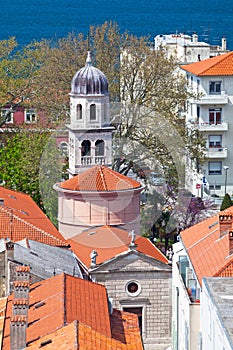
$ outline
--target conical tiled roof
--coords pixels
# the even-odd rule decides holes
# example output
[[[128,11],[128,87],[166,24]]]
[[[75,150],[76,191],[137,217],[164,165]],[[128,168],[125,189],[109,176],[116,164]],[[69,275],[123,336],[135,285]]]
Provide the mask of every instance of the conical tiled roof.
[[[86,95],[107,94],[108,92],[108,81],[105,75],[105,74],[95,67],[92,66],[90,52],[88,52],[87,60],[86,61],[86,65],[77,72],[73,78],[71,84],[71,93],[79,94],[82,95]]]
[[[76,191],[99,191],[103,192],[112,191],[122,191],[132,189],[140,188],[142,187],[140,183],[117,172],[107,167],[101,165],[97,165],[78,175],[64,182],[60,183],[60,187],[64,189]]]
[[[181,68],[188,72],[189,72],[198,76],[217,76],[219,75],[224,76],[233,75],[233,52],[229,52],[229,53],[224,54],[204,60],[193,63],[187,65],[181,66]]]

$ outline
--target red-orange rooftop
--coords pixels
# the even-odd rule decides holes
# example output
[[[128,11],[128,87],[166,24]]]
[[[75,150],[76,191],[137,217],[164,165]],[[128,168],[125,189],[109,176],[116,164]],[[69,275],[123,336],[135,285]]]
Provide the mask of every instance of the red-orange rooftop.
[[[215,215],[181,232],[180,236],[191,262],[200,284],[202,283],[202,277],[224,276],[233,277],[233,255],[229,253],[229,238],[228,233],[220,234],[219,216],[224,214],[227,215],[233,215],[233,206],[219,213],[219,215]]]
[[[15,242],[27,238],[38,241],[40,242],[56,246],[66,246],[68,245],[64,240],[62,236],[56,228],[42,211],[36,204],[31,197],[23,193],[7,189],[0,186],[0,196],[1,200],[0,211],[0,238],[8,238]]]
[[[126,350],[142,350],[142,344],[136,315],[130,314],[115,310],[110,316],[106,288],[102,285],[67,275],[62,274],[31,285],[29,295],[28,326],[26,332],[26,340],[29,348],[34,349],[39,349],[43,345],[47,349],[62,349],[115,350],[119,349]],[[12,314],[12,310],[13,294],[8,299],[6,309],[6,315],[3,336],[2,350],[10,350],[10,321]]]
[[[201,61],[200,61],[186,65],[181,66],[182,69],[197,76],[226,76],[233,75],[233,52],[229,52],[229,53],[224,54],[214,57]]]
[[[90,256],[91,250],[96,250],[98,254],[96,262],[98,265],[116,256],[117,255],[128,251],[132,236],[130,236],[128,231],[124,229],[112,226],[102,226],[100,227],[94,227],[88,230],[83,231],[82,233],[74,237],[70,240],[68,240],[72,249],[76,255],[85,266],[89,268],[91,261]],[[136,248],[139,252],[149,256],[163,263],[167,264],[168,262],[167,258],[163,255],[161,251],[151,243],[149,239],[138,235],[136,235],[135,240]]]
[[[59,184],[61,188],[76,191],[119,191],[140,188],[142,187],[139,182],[117,172],[107,167],[101,165],[97,165],[74,177]]]

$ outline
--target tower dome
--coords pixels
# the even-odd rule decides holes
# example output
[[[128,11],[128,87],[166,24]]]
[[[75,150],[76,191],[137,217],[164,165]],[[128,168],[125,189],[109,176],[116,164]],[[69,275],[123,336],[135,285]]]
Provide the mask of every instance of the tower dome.
[[[77,72],[74,76],[71,83],[71,94],[88,95],[93,95],[108,94],[108,82],[107,78],[104,73],[95,67],[92,66],[91,58],[91,54],[89,50],[88,53],[86,63],[86,65]]]

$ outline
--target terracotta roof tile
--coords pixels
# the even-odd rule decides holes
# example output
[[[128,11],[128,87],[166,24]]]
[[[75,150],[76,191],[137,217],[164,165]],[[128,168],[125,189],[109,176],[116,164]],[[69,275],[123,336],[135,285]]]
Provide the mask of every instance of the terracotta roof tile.
[[[211,217],[181,232],[181,239],[192,263],[192,265],[198,278],[200,285],[202,282],[202,277],[209,277],[218,276],[224,270],[233,277],[233,268],[232,270],[233,255],[229,255],[229,238],[227,233],[220,235],[219,216],[223,214],[229,214],[233,212],[233,207],[221,212],[217,215]]]
[[[105,166],[97,165],[78,175],[64,182],[60,183],[61,188],[70,190],[79,191],[119,191],[123,190],[140,188],[142,187],[140,183],[121,174]]]
[[[105,286],[68,275],[62,274],[34,284],[30,287],[29,302],[27,336],[27,342],[29,343],[49,333],[54,332],[66,324],[77,320],[88,325],[95,331],[103,333],[106,337],[111,337],[111,331],[108,307],[108,301]],[[12,296],[10,296],[7,303],[6,318],[3,340],[3,345],[2,350],[9,350],[10,346],[10,318],[12,314]]]
[[[0,206],[0,238],[8,238],[15,242],[23,239],[26,237],[47,244],[58,246],[67,246],[67,245],[62,236],[46,216],[29,196],[25,194],[0,187],[0,198],[4,199],[4,204]]]
[[[91,262],[90,254],[94,248],[98,253],[97,260],[97,264],[100,264],[116,256],[117,255],[127,251],[129,249],[129,245],[131,241],[131,237],[128,231],[121,228],[116,227],[112,226],[103,226],[99,227],[95,227],[85,231],[69,240],[68,241],[70,244],[72,249],[83,264],[87,267],[89,267]],[[140,252],[164,263],[167,264],[168,262],[167,258],[162,254],[160,250],[151,243],[149,239],[141,236],[136,236],[135,242],[137,246],[137,250]]]
[[[186,71],[196,75],[197,76],[219,76],[217,75],[224,76],[233,75],[233,52],[229,52],[229,53],[224,54],[214,57],[201,61],[182,66],[180,67]]]
[[[45,348],[49,350],[55,349],[64,350],[78,350],[76,349],[83,350],[141,350],[143,349],[140,335],[137,323],[137,319],[136,315],[122,313],[123,317],[123,327],[120,328],[124,331],[125,340],[125,344],[116,339],[110,338],[105,335],[95,331],[92,328],[85,324],[75,321],[64,327],[34,342],[27,347],[32,350],[41,348],[41,344],[47,344]]]

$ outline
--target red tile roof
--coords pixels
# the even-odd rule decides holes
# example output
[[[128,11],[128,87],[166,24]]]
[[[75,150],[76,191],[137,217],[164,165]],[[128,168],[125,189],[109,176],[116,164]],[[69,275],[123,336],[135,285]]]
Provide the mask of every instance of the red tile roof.
[[[25,194],[7,189],[3,187],[0,187],[0,197],[3,201],[3,205],[0,205],[0,238],[8,238],[15,242],[23,239],[26,237],[47,244],[58,246],[67,246],[67,244],[62,236],[51,222],[31,198],[31,197]]]
[[[181,232],[181,239],[188,254],[193,267],[200,284],[202,283],[202,277],[208,277],[219,276],[224,273],[233,278],[233,271],[232,267],[233,259],[233,255],[229,255],[229,238],[227,233],[220,235],[219,216],[224,214],[226,215],[233,214],[233,207],[231,207],[219,213],[219,214],[205,220]]]
[[[90,327],[82,323],[75,321],[64,327],[34,342],[28,346],[28,349],[35,350],[40,348],[41,344],[45,344],[47,342],[45,349],[52,350],[52,349],[67,350],[142,350],[143,348],[138,327],[137,316],[135,315],[123,312],[119,312],[121,316],[121,325],[117,325],[118,331],[121,330],[125,339],[125,343],[111,337],[111,339],[105,335],[95,331]],[[113,318],[116,318],[113,313]],[[123,325],[123,327],[119,326]]]
[[[224,54],[214,57],[201,61],[200,61],[186,65],[181,66],[181,68],[188,72],[189,72],[196,75],[197,76],[219,76],[217,75],[224,76],[233,75],[233,52],[229,52],[229,53]]]
[[[44,336],[46,334],[53,332],[67,324],[77,320],[89,326],[95,331],[99,332],[111,338],[111,331],[106,288],[102,285],[67,275],[62,274],[34,284],[30,288],[28,317],[27,338],[27,343]],[[12,296],[10,296],[7,303],[6,320],[4,331],[4,338],[2,350],[9,350],[9,340],[10,323],[9,319],[12,314]]]
[[[142,187],[140,183],[121,174],[105,166],[97,165],[74,177],[59,184],[61,188],[70,190],[79,191],[119,191],[123,190],[140,188]]]
[[[100,227],[95,227],[85,231],[69,240],[68,241],[70,244],[72,249],[76,255],[85,266],[89,268],[91,261],[90,254],[93,249],[98,252],[97,260],[97,264],[100,264],[120,254],[129,250],[129,246],[132,237],[129,234],[129,232],[123,229],[112,226],[102,226]],[[166,264],[169,263],[167,259],[161,252],[161,251],[152,244],[149,239],[141,236],[136,236],[135,242],[137,246],[138,251],[155,259]]]
[[[28,323],[26,333],[28,348],[37,349],[41,347],[41,343],[47,342],[46,349],[65,349],[112,350],[116,349],[142,350],[141,340],[137,320],[137,316],[123,312],[115,311],[110,318],[108,307],[108,300],[106,290],[104,286],[99,284],[87,281],[67,275],[62,274],[32,285],[30,289],[29,298]],[[13,296],[8,297],[2,349],[3,350],[10,350],[10,321],[12,314],[12,308]]]

